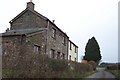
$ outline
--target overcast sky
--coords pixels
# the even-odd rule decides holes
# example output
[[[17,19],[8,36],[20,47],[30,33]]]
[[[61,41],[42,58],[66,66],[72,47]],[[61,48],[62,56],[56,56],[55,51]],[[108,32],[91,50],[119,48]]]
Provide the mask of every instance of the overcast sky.
[[[55,20],[55,24],[61,29],[65,32],[67,33],[67,34],[74,43],[79,47],[79,60],[80,62],[83,55],[84,55],[85,49],[86,44],[90,38],[94,36],[96,39],[100,47],[102,58],[102,62],[117,62],[118,60],[118,1],[120,0],[33,0],[33,2],[35,5],[35,10],[48,18],[52,21],[53,20]],[[1,0],[0,5],[0,11],[1,9],[0,16],[0,33],[5,32],[6,28],[10,28],[9,21],[12,19],[16,16],[22,11],[26,8],[26,3],[30,1],[28,0]]]

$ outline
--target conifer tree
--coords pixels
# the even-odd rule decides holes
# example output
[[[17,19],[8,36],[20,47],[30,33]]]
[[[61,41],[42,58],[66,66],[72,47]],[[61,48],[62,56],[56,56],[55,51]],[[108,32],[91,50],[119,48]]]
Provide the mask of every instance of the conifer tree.
[[[89,61],[94,61],[98,64],[102,57],[100,53],[100,48],[95,38],[96,37],[91,37],[93,38],[89,39],[87,45],[86,43],[85,53],[85,57],[84,55],[83,59]]]

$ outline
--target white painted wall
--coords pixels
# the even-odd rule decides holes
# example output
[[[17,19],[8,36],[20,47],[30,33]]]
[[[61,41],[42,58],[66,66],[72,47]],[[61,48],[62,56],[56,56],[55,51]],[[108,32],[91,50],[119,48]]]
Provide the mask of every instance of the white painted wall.
[[[68,52],[69,50],[68,55],[68,60],[70,60],[70,57],[69,57],[71,54],[71,60],[74,61],[75,61],[75,57],[77,62],[78,62],[78,48],[72,43],[71,42],[71,41],[69,41]],[[70,44],[71,43],[71,50],[70,48]],[[75,51],[75,46],[76,48],[76,54]]]

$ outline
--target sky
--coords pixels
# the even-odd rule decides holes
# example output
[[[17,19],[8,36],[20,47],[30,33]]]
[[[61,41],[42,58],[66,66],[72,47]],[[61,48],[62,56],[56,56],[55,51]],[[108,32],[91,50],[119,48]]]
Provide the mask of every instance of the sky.
[[[32,1],[35,5],[35,10],[38,12],[51,20],[55,20],[55,24],[70,37],[70,41],[71,39],[79,48],[79,55],[78,57],[80,62],[82,58],[83,55],[84,57],[86,42],[87,44],[88,40],[94,36],[99,44],[102,57],[102,62],[107,62],[114,63],[118,62],[118,4],[119,0],[32,0]],[[0,11],[1,9],[0,16],[0,33],[6,32],[5,31],[6,29],[11,27],[10,26],[9,21],[11,20],[26,8],[26,3],[30,1],[31,0],[1,0],[0,5]]]

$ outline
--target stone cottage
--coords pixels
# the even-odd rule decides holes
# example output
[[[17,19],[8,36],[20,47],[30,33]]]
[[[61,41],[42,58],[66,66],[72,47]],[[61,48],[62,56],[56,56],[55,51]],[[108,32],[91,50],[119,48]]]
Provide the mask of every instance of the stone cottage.
[[[6,30],[6,32],[2,34],[3,42],[2,41],[3,47],[3,54],[8,54],[7,51],[7,45],[12,45],[17,44],[17,46],[24,46],[23,49],[25,46],[29,47],[31,47],[29,48],[35,52],[33,53],[42,54],[47,54],[50,58],[54,58],[57,59],[57,58],[69,60],[68,59],[69,38],[66,33],[65,33],[54,24],[55,23],[51,21],[46,17],[42,15],[36,11],[34,9],[35,4],[32,2],[28,2],[27,5],[26,9],[24,10],[9,22],[11,26],[10,25],[10,30]]]
[[[6,46],[8,44],[27,45],[29,45],[34,51],[36,53],[48,54],[50,58],[58,58],[67,59],[68,53],[68,45],[69,37],[60,29],[52,22],[47,18],[34,10],[34,3],[32,2],[28,2],[27,5],[26,9],[24,10],[14,18],[10,21],[10,26],[11,24],[10,30],[9,30],[2,34],[3,42],[3,46]],[[3,53],[7,54],[5,50],[3,50]]]

